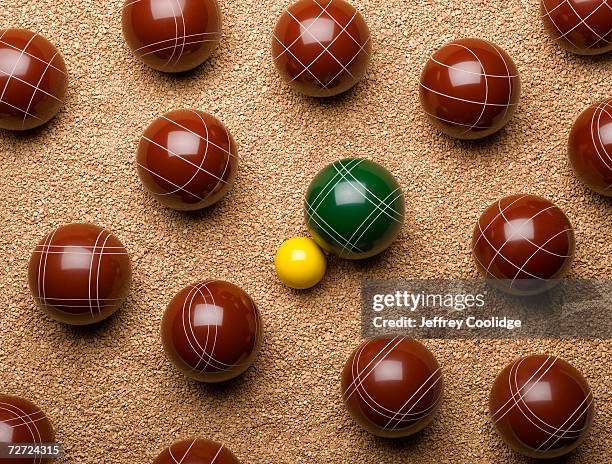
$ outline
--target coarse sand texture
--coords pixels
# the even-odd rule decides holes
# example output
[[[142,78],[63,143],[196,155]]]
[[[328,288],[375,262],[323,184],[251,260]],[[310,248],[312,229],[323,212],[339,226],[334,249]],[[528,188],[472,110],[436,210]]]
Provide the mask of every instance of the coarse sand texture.
[[[277,71],[272,52],[272,33],[289,1],[219,0],[222,33],[218,46],[202,66],[183,74],[156,72],[133,55],[122,34],[122,0],[17,0],[0,2],[0,25],[37,31],[58,49],[67,67],[68,85],[60,113],[43,127],[25,132],[0,131],[0,296],[0,393],[25,397],[45,412],[66,452],[59,464],[150,464],[171,443],[195,437],[225,444],[242,464],[397,464],[488,464],[529,462],[510,450],[497,435],[488,413],[488,395],[498,372],[521,356],[543,353],[564,359],[580,370],[591,387],[595,407],[591,432],[566,462],[596,464],[612,463],[612,351],[609,341],[565,340],[421,340],[437,361],[444,376],[444,393],[434,420],[417,435],[396,441],[373,437],[356,424],[343,405],[340,374],[346,361],[361,342],[360,291],[364,279],[419,278],[478,278],[471,247],[472,232],[481,214],[498,199],[517,194],[533,194],[550,200],[566,214],[574,230],[576,249],[568,277],[612,278],[612,200],[589,190],[574,174],[567,157],[567,140],[575,117],[592,104],[611,97],[612,55],[580,56],[565,51],[548,36],[541,21],[539,0],[351,0],[369,28],[371,51],[365,76],[347,93],[326,99],[307,97],[291,89]],[[274,255],[284,239],[309,235],[303,207],[309,183],[325,166],[345,158],[368,159],[385,168],[398,183],[404,198],[403,225],[389,249],[364,261],[330,256],[322,283],[305,292],[288,289],[274,274]],[[28,288],[28,263],[35,245],[63,223],[93,223],[111,232],[128,249],[132,270],[131,290],[122,308],[98,325],[73,327],[51,320],[37,305]],[[245,374],[225,384],[202,384],[185,377],[165,356],[160,337],[161,319],[169,302],[182,288],[209,279],[228,281],[242,288],[256,303],[264,327],[260,353]],[[470,37],[486,39],[510,55],[521,77],[521,95],[512,117],[498,133],[478,141],[459,141],[434,128],[419,102],[420,73],[433,53],[449,42]],[[220,120],[233,138],[239,158],[234,184],[215,205],[197,212],[182,212],[165,207],[141,185],[135,162],[142,134],[151,122],[170,111],[196,109]]]

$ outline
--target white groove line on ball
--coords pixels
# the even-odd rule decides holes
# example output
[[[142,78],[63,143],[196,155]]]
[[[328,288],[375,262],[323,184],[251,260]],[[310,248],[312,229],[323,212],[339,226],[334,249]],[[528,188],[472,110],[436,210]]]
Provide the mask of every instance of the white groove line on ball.
[[[2,402],[0,404],[0,408],[14,415],[16,410],[18,413],[14,419],[23,419],[21,425],[25,426],[30,434],[33,444],[38,444],[42,443],[42,439],[39,428],[34,423],[44,419],[44,414],[40,410],[41,418],[32,421],[31,417],[38,412],[28,414],[20,407],[8,403]],[[37,454],[34,462],[42,463],[42,457]],[[29,420],[24,420],[26,416]]]
[[[612,99],[602,102],[598,105],[592,115],[590,127],[591,138],[595,149],[598,156],[602,162],[609,171],[612,171],[612,153],[608,153],[601,137],[601,119],[604,112],[609,118],[607,125],[612,126],[612,114],[605,111],[606,106],[610,105],[612,109]],[[597,132],[597,137],[599,142],[599,146],[595,139],[595,132]],[[597,121],[594,120],[597,114]],[[599,150],[601,145],[601,151]]]
[[[207,170],[199,167],[199,166],[183,157],[183,156],[179,155],[168,148],[143,135],[142,138],[148,142],[154,145],[176,157],[180,159],[186,163],[194,167],[199,171],[203,172],[219,180],[220,178]]]
[[[363,387],[363,383],[369,376],[385,359],[400,344],[405,340],[400,336],[399,342],[388,350],[376,364],[376,365],[369,370],[361,380],[361,377],[362,373],[358,370],[362,352],[369,342],[363,346],[354,357],[352,365],[353,381],[347,390],[354,384],[355,386],[349,397],[355,390],[363,401],[371,410],[385,418],[390,419],[397,416],[397,411],[394,411],[382,405]],[[408,413],[404,415],[400,422],[410,415],[417,415],[421,417],[411,419],[412,423],[420,420],[430,410],[437,404],[437,400],[432,405],[420,411],[410,414]],[[368,364],[364,369],[364,372],[372,364],[395,339],[394,339],[380,350],[377,354]],[[360,381],[355,384],[358,378]],[[377,427],[379,425],[372,423]]]
[[[7,28],[1,36],[0,34],[0,44],[4,45],[17,51],[21,52],[25,55],[29,56],[29,57],[38,61],[46,65],[48,61],[42,60],[44,59],[38,57],[7,42],[2,40],[1,39],[5,34],[8,30]],[[66,72],[52,65],[51,66],[52,68],[64,75],[66,75]]]
[[[21,51],[19,57],[15,61],[13,65],[12,69],[6,80],[2,93],[0,96],[0,104],[4,103],[4,97],[5,95],[11,80],[25,52],[32,42],[38,35],[37,33],[34,33],[28,41],[25,46]],[[3,37],[6,31],[0,37]]]
[[[91,257],[90,261],[88,279],[88,297],[90,308],[91,316],[93,320],[94,317],[93,308],[92,293],[91,289],[92,283],[92,275],[93,269],[94,253],[91,253]],[[97,236],[95,241],[94,248],[97,246],[101,236],[102,236],[105,231],[102,229]],[[103,248],[101,252],[103,253]],[[100,259],[101,261],[101,256]]]
[[[484,114],[487,107],[489,92],[488,78],[486,76],[486,71],[483,64],[475,52],[470,48],[457,43],[456,43],[450,45],[454,45],[463,48],[473,55],[478,62],[483,74],[485,74],[484,80],[485,86],[485,100],[481,110],[481,112],[477,119],[472,126],[466,129],[462,134],[467,134],[476,127],[482,118]],[[507,110],[507,104],[506,107]]]
[[[400,223],[403,218],[403,215],[399,214],[394,208],[389,205],[387,205],[372,191],[355,177],[352,172],[353,168],[351,170],[347,170],[344,165],[340,161],[340,170],[334,163],[334,167],[348,184],[361,195],[377,209],[379,209],[387,215],[388,217],[396,222]],[[374,198],[379,203],[377,204],[354,187],[354,183],[347,178],[345,174],[351,177],[355,182],[360,184],[366,192]],[[399,217],[398,219],[386,212],[387,209]],[[384,206],[382,209],[380,205]]]
[[[227,170],[230,164],[231,155],[232,151],[232,145],[230,135],[228,130],[224,130],[226,135],[228,144],[228,150],[221,149],[222,152],[227,155],[225,159],[226,163],[225,164],[224,169],[220,176],[220,179],[225,179]],[[205,159],[208,152],[209,145],[213,145],[214,147],[219,148],[220,147],[211,142],[208,133],[208,127],[204,119],[201,114],[193,110],[189,110],[194,114],[201,120],[206,129],[206,142],[207,142],[205,155],[201,165],[203,164]],[[218,180],[214,187],[210,191],[205,198],[206,199],[212,195],[216,190],[220,184],[220,180]]]
[[[339,65],[353,78],[355,77],[350,72],[342,63],[329,49],[339,38],[349,25],[356,16],[357,12],[356,10],[354,14],[345,27],[343,27],[339,34],[337,34],[327,46],[323,45],[314,34],[312,34],[308,28],[304,29],[304,32],[311,36],[312,39],[317,42],[318,45],[322,47],[322,50],[319,55],[312,60],[310,64],[308,64],[307,69],[308,69],[322,56],[327,52],[333,59]],[[287,9],[287,13],[301,26],[301,22]],[[293,80],[297,79],[306,69],[305,69],[294,78]],[[328,12],[326,11],[327,16],[330,16]]]
[[[213,36],[217,36],[220,34],[217,32],[202,32],[198,33],[188,34],[179,38],[184,40],[193,38],[197,36],[206,36],[208,35]],[[145,45],[139,48],[134,50],[135,54],[142,50],[157,45],[161,45],[167,42],[174,41],[174,38],[165,39],[160,41]],[[206,39],[202,41],[202,43],[206,41],[215,41],[216,37],[212,39]],[[199,41],[194,43],[199,43]]]
[[[220,150],[229,156],[237,156],[230,151],[221,146],[216,144],[212,141],[206,139],[199,134],[176,121],[169,118],[164,114],[161,118],[176,125],[178,127],[192,134]],[[197,111],[191,110],[192,111],[197,114]]]
[[[182,464],[183,462],[190,452],[197,440],[195,439],[194,439],[189,446],[182,457],[181,456],[180,462],[174,455],[172,449],[172,447],[169,448],[169,453],[171,457],[176,464]]]
[[[509,390],[511,397],[492,414],[493,423],[497,423],[502,419],[518,404],[516,397],[529,393],[546,374],[557,360],[551,356],[548,356],[539,367],[534,371],[530,377],[521,387],[516,389],[516,392],[512,387],[511,376],[514,370],[519,368],[526,358],[521,358],[515,361],[508,372],[508,384]],[[548,361],[552,360],[551,364],[534,382],[533,380],[544,367]],[[523,393],[520,392],[529,385],[529,388]],[[505,409],[505,412],[496,418],[497,415]]]
[[[327,11],[326,11],[327,15],[336,25],[342,29],[343,29],[343,27],[341,23],[332,15]],[[353,37],[347,30],[346,33],[353,41],[356,45],[361,46],[358,40]],[[323,8],[320,3],[316,0],[312,0],[321,8]],[[357,11],[351,4],[350,7],[354,9],[357,14]],[[352,21],[355,16],[355,14],[349,23]],[[326,10],[329,4],[324,8]],[[369,34],[368,37],[369,39]]]
[[[383,355],[380,360],[376,362],[377,359],[390,346],[395,343],[395,345],[389,349],[388,354],[404,340],[401,337],[397,336],[388,341],[387,343],[368,363],[363,369],[364,373],[363,372],[364,377],[361,379],[361,371],[358,370],[357,360],[360,356],[360,354],[368,345],[372,343],[371,341],[362,344],[357,353],[353,357],[351,369],[353,380],[346,388],[344,392],[344,399],[348,400],[357,389],[377,367],[384,359],[387,355]],[[370,368],[375,362],[377,363]],[[367,373],[365,371],[369,369]]]
[[[434,90],[420,82],[420,85],[427,90],[431,92],[442,96],[448,98],[472,104],[481,105],[501,107],[505,107],[508,105],[501,103],[490,103],[474,101],[453,96]],[[519,103],[510,103],[509,106],[515,106]]]
[[[203,166],[206,160],[208,154],[209,144],[209,133],[207,124],[202,120],[205,132],[205,139],[206,143],[204,153],[201,158],[200,162],[196,169],[193,173],[191,177],[180,187],[172,191],[167,192],[166,194],[171,195],[185,189],[197,176],[199,174],[200,170],[204,170]],[[200,153],[200,148],[198,143],[198,156]],[[169,149],[166,150],[170,153],[172,152]],[[204,198],[206,198],[210,195],[210,191],[209,194]],[[219,182],[218,179],[216,186]],[[194,112],[196,115],[198,114]]]
[[[272,59],[276,60],[286,52],[288,52],[291,47],[301,40],[302,34],[298,34],[298,35],[289,45],[285,45],[274,33],[274,38],[283,46],[284,50]],[[319,20],[326,10],[327,7],[331,4],[333,0],[329,0],[329,2],[305,29],[309,29],[317,20]],[[286,7],[285,12],[288,12],[288,10],[291,6],[287,8]],[[298,22],[299,26],[302,24]]]
[[[43,90],[39,88],[46,74],[49,69],[51,61],[53,61],[58,54],[58,52],[56,52],[51,59],[41,74],[37,84],[35,87],[23,116],[22,125],[22,129],[24,129],[27,117],[28,114],[35,97],[38,92],[44,93],[61,102],[62,101]]]
[[[393,422],[397,422],[390,430],[395,430],[399,425],[412,410],[439,381],[442,378],[439,376],[440,368],[436,368],[430,375],[412,394],[404,403],[389,421],[385,425],[382,429],[387,429]],[[435,380],[421,395],[416,401],[413,401],[414,397],[427,385],[430,380],[435,378]],[[410,404],[411,404],[410,408],[404,413],[401,411]]]

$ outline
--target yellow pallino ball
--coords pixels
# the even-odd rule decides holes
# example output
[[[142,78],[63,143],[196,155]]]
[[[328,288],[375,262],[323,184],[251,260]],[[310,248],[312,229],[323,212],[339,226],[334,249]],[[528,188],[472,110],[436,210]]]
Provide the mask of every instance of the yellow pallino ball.
[[[295,289],[307,289],[319,283],[325,274],[327,265],[325,255],[316,243],[308,237],[295,237],[284,241],[279,248],[275,256],[275,271],[281,281],[286,285]]]

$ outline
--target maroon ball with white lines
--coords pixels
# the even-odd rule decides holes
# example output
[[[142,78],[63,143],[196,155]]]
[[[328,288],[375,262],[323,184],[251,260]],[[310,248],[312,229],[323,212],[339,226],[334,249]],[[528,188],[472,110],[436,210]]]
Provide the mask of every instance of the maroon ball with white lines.
[[[606,53],[612,51],[612,0],[540,0],[540,9],[542,20],[546,30],[556,43],[568,51],[582,55],[594,55]]]
[[[28,400],[18,396],[0,394],[0,464],[43,464],[50,463],[53,459],[44,457],[40,454],[25,457],[19,457],[14,453],[10,455],[10,447],[15,447],[27,445],[36,446],[53,444],[55,440],[55,434],[52,424],[44,412],[36,405]]]
[[[434,52],[423,69],[420,80],[420,100],[423,109],[434,126],[449,136],[461,139],[478,139],[489,136],[503,128],[513,115],[519,102],[521,85],[518,71],[511,57],[500,47],[483,39],[468,38],[450,42]]]
[[[344,403],[352,416],[359,425],[371,433],[383,437],[392,438],[409,436],[425,428],[433,419],[440,405],[443,392],[443,378],[439,364],[431,352],[421,342],[401,337],[382,337],[364,341],[350,356],[345,364],[341,378],[341,386]]]
[[[219,443],[205,439],[188,439],[175,442],[159,454],[153,464],[241,464],[230,450],[225,446]]]
[[[522,194],[504,197],[491,205],[482,213],[474,229],[472,241],[472,253],[480,273],[498,288],[510,294],[523,295],[532,295],[547,291],[556,285],[567,273],[574,257],[575,245],[574,233],[570,221],[560,208],[547,199],[534,195]]]
[[[128,45],[139,59],[152,68],[160,71],[172,73],[188,71],[197,67],[207,60],[218,45],[221,35],[221,17],[218,5],[216,0],[125,0],[122,16],[123,33]]]
[[[0,129],[18,130],[27,130],[41,126],[54,117],[62,107],[67,87],[67,71],[63,58],[54,45],[37,33],[22,29],[5,29],[0,31]]]
[[[137,153],[137,167],[139,176],[145,188],[162,204],[173,209],[186,211],[200,209],[210,206],[218,201],[230,190],[236,175],[238,164],[238,157],[236,145],[229,131],[218,119],[207,113],[195,110],[176,110],[162,116],[151,123],[142,136]]]
[[[569,363],[553,356],[541,355],[530,355],[518,359],[503,369],[496,379],[490,392],[489,405],[491,418],[498,433],[508,445],[516,451],[528,457],[543,459],[556,458],[572,451],[585,439],[594,417],[593,395],[587,382],[581,373]]]
[[[583,110],[573,124],[568,141],[568,153],[570,162],[577,177],[587,186],[599,194],[612,197],[612,97],[596,103]]]
[[[92,224],[74,223],[59,227],[45,236],[34,249],[29,262],[29,286],[32,294],[39,306],[53,319],[70,325],[83,325],[95,323],[106,319],[120,307],[129,292],[131,280],[131,266],[127,250],[117,237],[105,229]]]
[[[370,59],[371,45],[370,31],[362,15],[350,4],[343,0],[298,0],[286,8],[279,18],[274,31],[272,43],[272,55],[278,72],[291,88],[305,95],[316,97],[327,97],[337,95],[353,87],[365,74]]]
[[[177,368],[187,376],[199,381],[211,383],[227,381],[245,372],[254,361],[260,349],[262,338],[262,323],[260,313],[251,297],[239,287],[231,283],[219,280],[206,280],[188,286],[177,293],[168,305],[163,317],[161,327],[162,342],[167,355]]]

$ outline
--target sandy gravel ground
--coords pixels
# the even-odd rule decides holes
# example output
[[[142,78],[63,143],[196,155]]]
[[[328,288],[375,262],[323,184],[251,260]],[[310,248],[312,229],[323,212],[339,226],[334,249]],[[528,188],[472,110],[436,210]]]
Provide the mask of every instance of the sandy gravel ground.
[[[398,442],[375,439],[356,427],[341,404],[338,379],[342,363],[360,340],[359,287],[363,278],[420,277],[476,277],[469,246],[472,228],[481,211],[500,196],[527,191],[551,198],[567,212],[576,230],[578,245],[573,277],[612,277],[612,202],[591,194],[573,177],[565,157],[566,137],[574,117],[590,103],[611,95],[612,57],[582,58],[569,55],[548,41],[540,24],[537,0],[356,0],[373,33],[374,53],[367,79],[347,96],[321,103],[290,93],[277,76],[270,55],[270,33],[286,1],[220,0],[225,29],[221,47],[206,65],[183,77],[168,77],[150,70],[135,60],[123,42],[120,25],[120,0],[18,0],[0,2],[0,25],[36,29],[60,47],[70,72],[69,95],[63,112],[47,127],[26,135],[0,134],[0,251],[0,296],[0,391],[28,396],[49,414],[67,451],[62,463],[148,463],[173,440],[198,435],[225,442],[245,464],[308,463],[517,463],[525,461],[508,451],[494,433],[487,417],[486,400],[491,382],[501,367],[519,355],[542,351],[561,356],[582,369],[594,391],[598,410],[589,440],[565,462],[612,463],[612,352],[609,341],[425,341],[442,364],[446,378],[445,400],[437,420],[418,436]],[[283,287],[274,277],[271,258],[283,239],[305,233],[301,203],[310,178],[327,163],[347,155],[367,157],[382,163],[398,177],[407,197],[407,221],[402,236],[390,251],[366,265],[332,260],[325,281],[313,291],[298,293]],[[45,318],[34,305],[27,288],[26,269],[31,248],[48,230],[70,221],[90,221],[112,229],[130,249],[134,270],[133,292],[125,307],[114,318],[91,329],[70,329]],[[210,387],[185,380],[164,358],[158,335],[161,314],[172,295],[190,282],[208,277],[228,279],[244,287],[258,303],[265,320],[265,343],[256,364],[243,378],[224,386]],[[203,213],[187,215],[163,209],[142,190],[133,163],[139,136],[151,120],[164,112],[181,107],[199,108],[220,118],[234,134],[242,159],[236,186],[219,205]],[[485,142],[467,143],[447,139],[430,127],[418,104],[418,75],[430,53],[446,41],[473,35],[494,41],[511,53],[522,75],[523,96],[516,116],[502,133]]]

